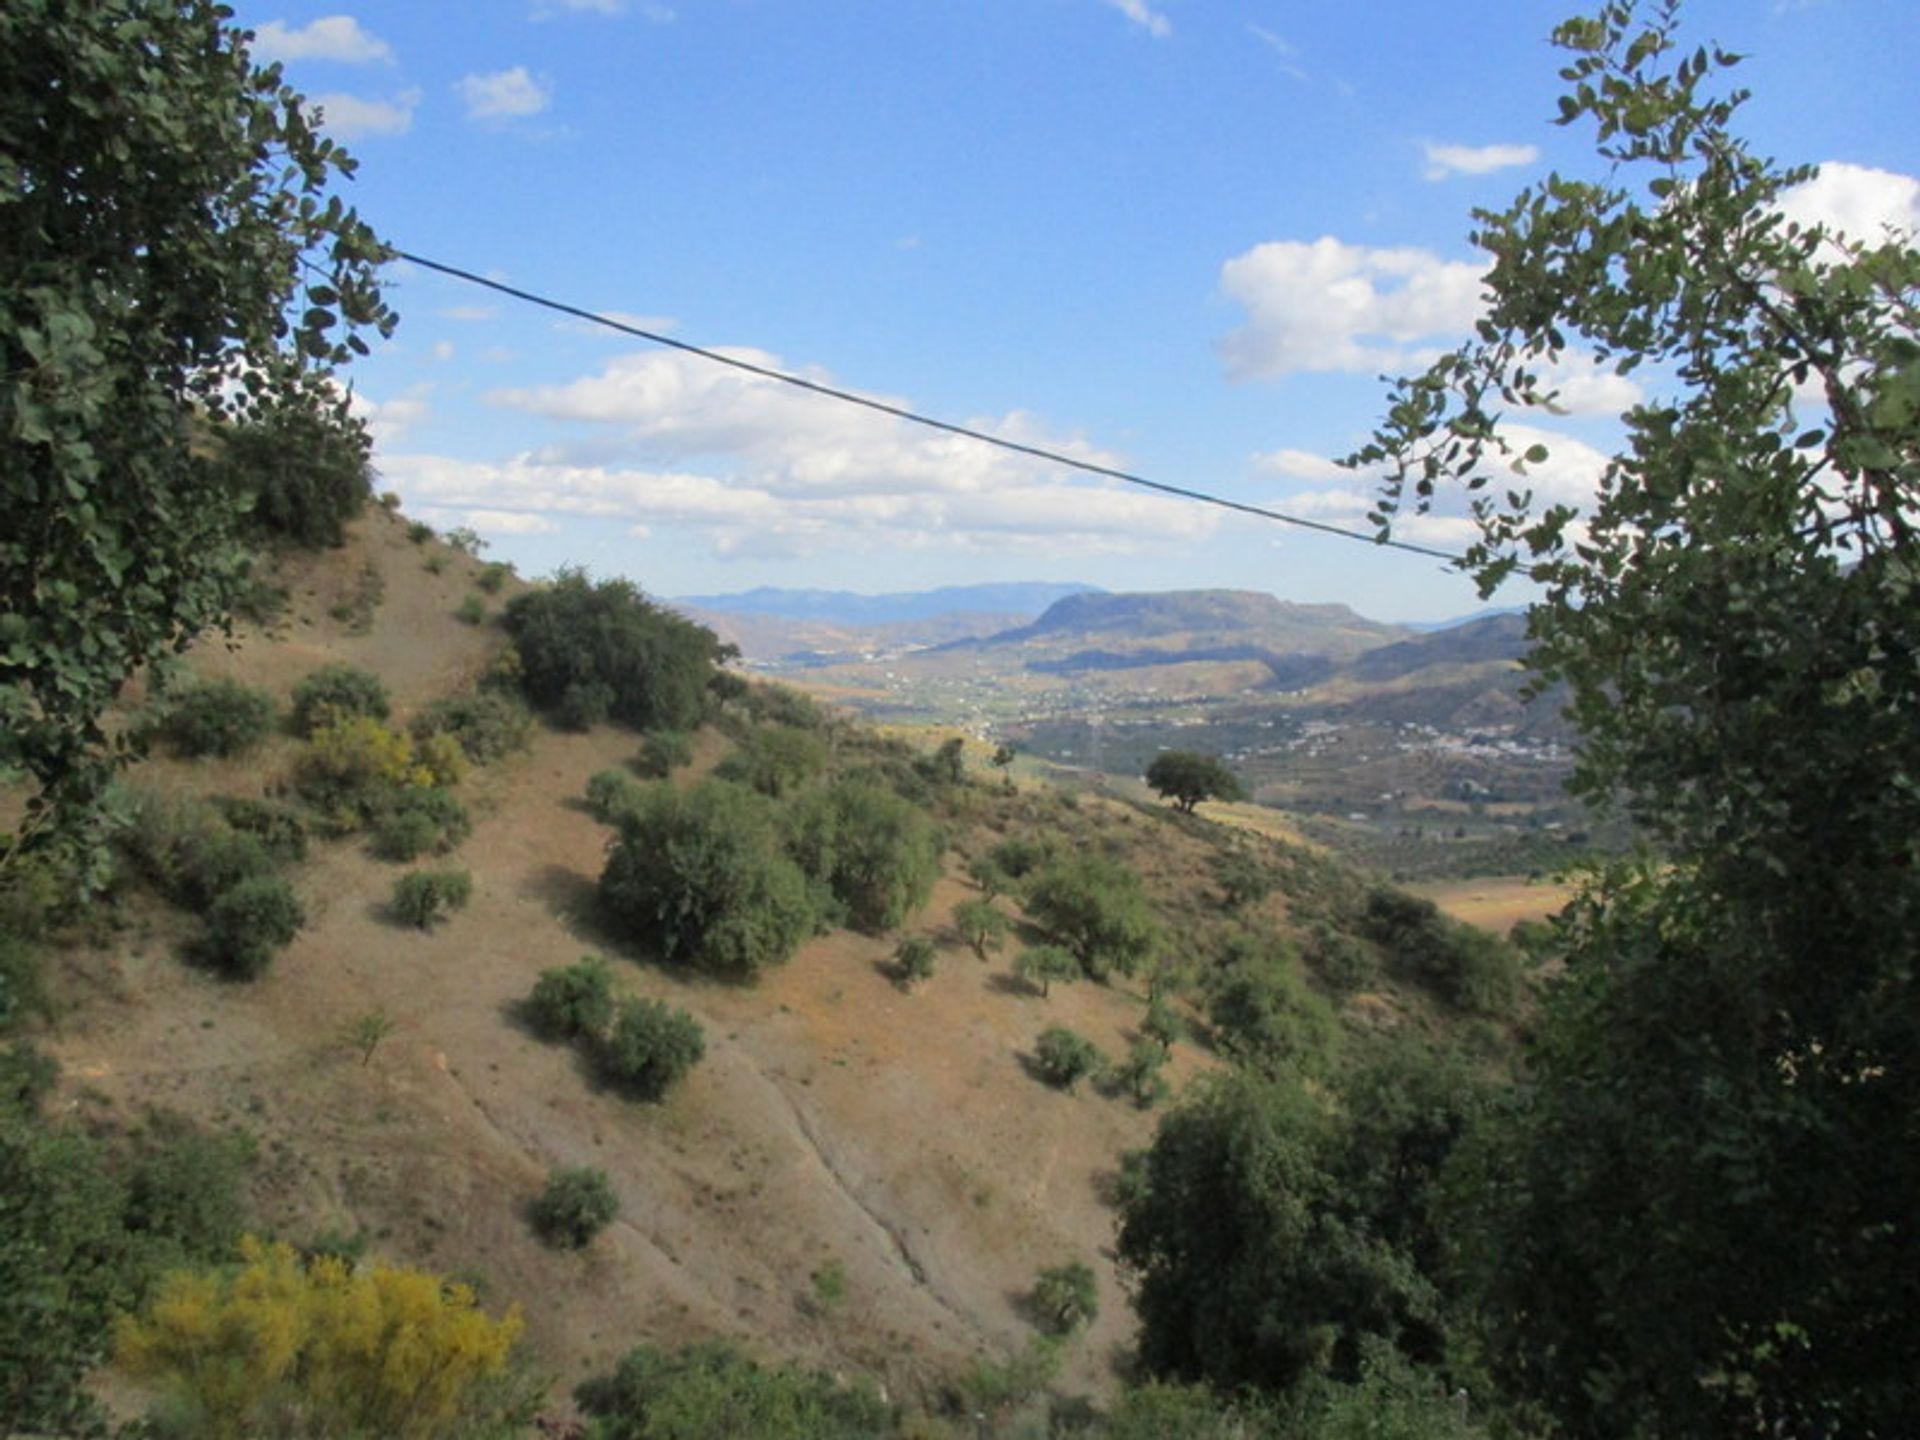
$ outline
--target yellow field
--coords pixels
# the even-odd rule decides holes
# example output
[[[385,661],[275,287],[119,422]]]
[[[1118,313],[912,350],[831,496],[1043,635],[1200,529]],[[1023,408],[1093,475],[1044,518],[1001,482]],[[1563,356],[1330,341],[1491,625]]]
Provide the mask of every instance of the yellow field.
[[[1445,912],[1462,921],[1504,937],[1516,921],[1542,919],[1563,907],[1574,893],[1571,886],[1550,881],[1532,881],[1523,876],[1500,876],[1409,884],[1407,890],[1432,900]]]

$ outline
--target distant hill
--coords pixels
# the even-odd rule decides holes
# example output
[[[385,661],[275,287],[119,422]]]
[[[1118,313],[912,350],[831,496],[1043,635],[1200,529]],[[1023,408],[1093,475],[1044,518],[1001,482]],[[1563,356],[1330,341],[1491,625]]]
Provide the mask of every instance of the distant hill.
[[[1251,643],[1256,637],[1275,649],[1319,652],[1360,649],[1406,635],[1405,628],[1364,619],[1343,604],[1307,605],[1284,601],[1264,592],[1231,590],[1193,590],[1138,593],[1079,593],[1057,600],[1029,626],[989,638],[994,643],[1015,643],[1078,634],[1119,634],[1141,639],[1190,634],[1233,635]]]
[[[1366,652],[1351,663],[1348,672],[1358,680],[1379,681],[1398,678],[1437,665],[1460,665],[1502,661],[1517,662],[1527,651],[1525,614],[1509,612],[1460,623]]]
[[[926,620],[953,613],[989,613],[1022,617],[1038,615],[1063,597],[1098,592],[1096,587],[1070,582],[1009,582],[938,588],[922,591],[867,594],[836,590],[763,587],[743,592],[676,597],[672,602],[677,608],[812,621],[847,627],[868,627]]]

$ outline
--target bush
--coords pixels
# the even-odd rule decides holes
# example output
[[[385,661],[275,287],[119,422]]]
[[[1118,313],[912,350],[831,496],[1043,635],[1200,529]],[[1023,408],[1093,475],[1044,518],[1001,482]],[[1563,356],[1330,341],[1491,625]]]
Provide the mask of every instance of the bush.
[[[298,734],[309,736],[319,729],[336,725],[349,718],[362,716],[385,720],[390,712],[390,701],[384,683],[371,673],[349,665],[335,663],[320,667],[301,680],[292,691],[292,724]]]
[[[954,918],[956,927],[963,940],[983,963],[990,952],[996,952],[1002,948],[1011,929],[1011,919],[985,899],[970,899],[955,905]]]
[[[505,609],[503,621],[519,653],[525,692],[538,706],[569,708],[577,719],[604,695],[607,716],[642,729],[688,729],[700,723],[705,691],[722,648],[713,633],[649,601],[630,581],[612,580],[593,585],[580,570],[562,570],[551,586],[513,597]]]
[[[1170,1057],[1169,1047],[1157,1038],[1143,1034],[1134,1041],[1129,1050],[1126,1060],[1113,1067],[1105,1079],[1112,1093],[1129,1095],[1141,1109],[1150,1108],[1170,1093],[1170,1088],[1160,1073]]]
[[[36,944],[24,936],[0,929],[0,1034],[30,1014],[43,1011],[45,1002],[40,953]]]
[[[628,998],[619,1003],[612,1026],[598,1052],[599,1069],[610,1082],[638,1099],[660,1100],[704,1055],[704,1039],[700,1026],[688,1012],[646,998]]]
[[[1432,902],[1378,885],[1369,894],[1362,922],[1367,933],[1413,974],[1458,1008],[1496,1016],[1509,1014],[1518,1000],[1522,973],[1517,952],[1495,938],[1442,914]]]
[[[415,545],[421,545],[435,537],[435,531],[430,524],[420,521],[408,522],[406,533],[408,540]]]
[[[532,1224],[542,1239],[558,1248],[582,1249],[619,1214],[619,1200],[605,1171],[596,1168],[582,1167],[554,1170],[531,1209]]]
[[[745,735],[737,752],[726,759],[716,774],[747,784],[777,800],[826,768],[829,759],[825,741],[813,730],[784,725],[756,726]]]
[[[895,1433],[891,1408],[865,1385],[847,1386],[828,1373],[787,1366],[767,1370],[723,1342],[703,1342],[670,1353],[648,1345],[627,1353],[611,1376],[589,1380],[575,1391],[580,1408],[591,1418],[590,1433],[598,1440],[697,1440],[724,1436],[731,1440],[884,1440]]]
[[[1163,938],[1135,873],[1123,866],[1094,854],[1079,854],[1050,863],[1032,878],[1025,903],[1029,916],[1075,955],[1089,976],[1104,980],[1113,970],[1130,976],[1159,946]]]
[[[643,778],[664,779],[675,769],[689,764],[692,759],[692,747],[687,735],[677,731],[657,731],[647,736],[633,762],[633,770]]]
[[[161,732],[182,755],[232,757],[252,749],[271,732],[275,719],[275,704],[268,693],[229,679],[199,679],[169,691]]]
[[[1080,1079],[1100,1072],[1106,1064],[1103,1054],[1093,1042],[1063,1026],[1050,1026],[1042,1033],[1037,1040],[1035,1062],[1041,1078],[1054,1087],[1071,1091]]]
[[[307,824],[299,811],[292,806],[278,801],[251,797],[219,796],[213,799],[213,804],[231,828],[257,838],[274,864],[289,864],[305,860],[307,852]]]
[[[469,593],[454,610],[455,619],[472,626],[480,626],[487,619],[487,607],[482,597],[476,593]]]
[[[1218,966],[1208,980],[1208,1014],[1219,1048],[1242,1063],[1274,1074],[1280,1070],[1316,1075],[1328,1069],[1339,1040],[1339,1023],[1330,1004],[1302,981],[1291,947],[1277,937],[1248,932],[1228,937]]]
[[[402,922],[426,929],[451,911],[465,908],[473,890],[470,873],[464,870],[414,871],[400,878],[394,886],[390,903],[393,914]]]
[[[1071,981],[1083,974],[1080,963],[1070,952],[1059,946],[1046,945],[1028,948],[1015,961],[1015,974],[1034,988],[1045,998],[1049,996],[1051,983]]]
[[[185,839],[176,860],[177,868],[169,895],[177,903],[191,909],[203,909],[240,882],[271,873],[275,864],[259,837],[234,830],[221,821]]]
[[[513,573],[513,566],[503,562],[490,562],[481,568],[475,581],[480,590],[489,595],[498,593]]]
[[[206,962],[232,980],[254,980],[264,974],[277,950],[289,945],[305,922],[305,911],[285,880],[273,875],[257,875],[242,880],[216,898],[208,910],[201,952]]]
[[[919,981],[931,978],[934,970],[936,952],[932,940],[924,936],[910,936],[901,940],[894,953],[893,961],[896,978],[903,987],[910,987]]]
[[[256,533],[310,548],[337,547],[345,542],[345,524],[360,514],[371,491],[369,459],[371,443],[364,424],[349,414],[344,403],[322,408],[290,403],[255,411],[219,431],[218,463],[238,495],[250,499],[249,526]]]
[[[787,807],[789,848],[801,867],[849,926],[871,934],[896,929],[925,901],[939,872],[940,837],[927,814],[869,776],[848,776],[821,790],[808,791]]]
[[[542,971],[526,1003],[527,1020],[542,1037],[552,1040],[597,1039],[605,1033],[614,1012],[613,976],[605,960],[588,955],[572,965]]]
[[[783,962],[814,928],[815,912],[805,876],[781,847],[772,804],[756,793],[723,781],[709,780],[682,792],[661,784],[642,791],[642,803],[622,816],[600,882],[600,893],[609,914],[626,934],[656,947],[663,959],[729,978],[749,979],[764,966]]]
[[[369,716],[351,716],[316,730],[295,765],[295,784],[301,795],[330,815],[335,822],[350,827],[388,807],[401,789],[434,784],[434,772],[418,764],[408,739]]]
[[[410,729],[416,742],[424,742],[441,735],[451,735],[471,762],[485,764],[526,746],[531,731],[532,716],[520,700],[496,688],[488,688],[435,701],[416,715]]]
[[[1339,994],[1349,994],[1363,989],[1377,977],[1378,966],[1375,955],[1364,942],[1323,922],[1315,922],[1308,927],[1306,937],[1306,956],[1326,985]]]
[[[1099,1312],[1097,1284],[1092,1268],[1080,1260],[1040,1271],[1029,1297],[1031,1307],[1045,1328],[1055,1334],[1066,1334],[1095,1320]]]
[[[617,696],[611,685],[595,680],[580,680],[567,685],[554,708],[554,719],[562,728],[582,733],[610,719]]]
[[[1052,857],[1052,848],[1046,840],[1032,836],[1015,836],[999,842],[989,853],[988,858],[1002,876],[1011,881],[1022,880],[1037,870]]]
[[[464,841],[471,832],[472,822],[467,810],[451,792],[441,787],[416,787],[400,791],[387,805],[374,827],[374,849],[381,859],[408,862],[428,852],[446,854]]]
[[[585,797],[587,805],[594,818],[605,824],[615,824],[621,816],[642,803],[643,791],[629,776],[619,770],[609,768],[595,773],[587,782]]]

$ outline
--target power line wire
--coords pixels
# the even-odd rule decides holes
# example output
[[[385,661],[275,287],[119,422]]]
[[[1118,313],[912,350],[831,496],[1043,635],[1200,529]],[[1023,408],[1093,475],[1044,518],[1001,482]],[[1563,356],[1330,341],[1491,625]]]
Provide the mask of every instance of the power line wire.
[[[533,304],[719,364],[928,428],[972,439],[1001,449],[1161,493],[1374,546],[1390,548],[1458,564],[1464,560],[1462,556],[1410,542],[1386,538],[1164,482],[947,421],[680,340],[403,250],[394,250],[394,256],[425,268]]]

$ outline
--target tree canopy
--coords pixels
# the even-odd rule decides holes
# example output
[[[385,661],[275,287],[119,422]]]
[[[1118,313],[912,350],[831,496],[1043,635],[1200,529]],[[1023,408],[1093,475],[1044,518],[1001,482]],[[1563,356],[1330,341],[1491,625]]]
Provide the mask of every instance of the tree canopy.
[[[278,67],[255,69],[226,9],[205,0],[110,0],[82,6],[21,0],[0,14],[0,376],[0,511],[0,771],[23,771],[37,782],[36,814],[68,813],[98,790],[109,745],[100,718],[131,671],[225,617],[244,570],[243,516],[251,500],[219,459],[219,428],[253,420],[318,428],[355,454],[359,433],[324,374],[395,323],[375,284],[381,245],[335,190],[354,162],[313,127],[303,98],[282,83]]]
[[[1240,799],[1245,793],[1237,778],[1218,757],[1195,752],[1170,750],[1161,753],[1151,762],[1145,774],[1146,782],[1162,797],[1172,800],[1182,813],[1191,813],[1199,801],[1211,799]]]

